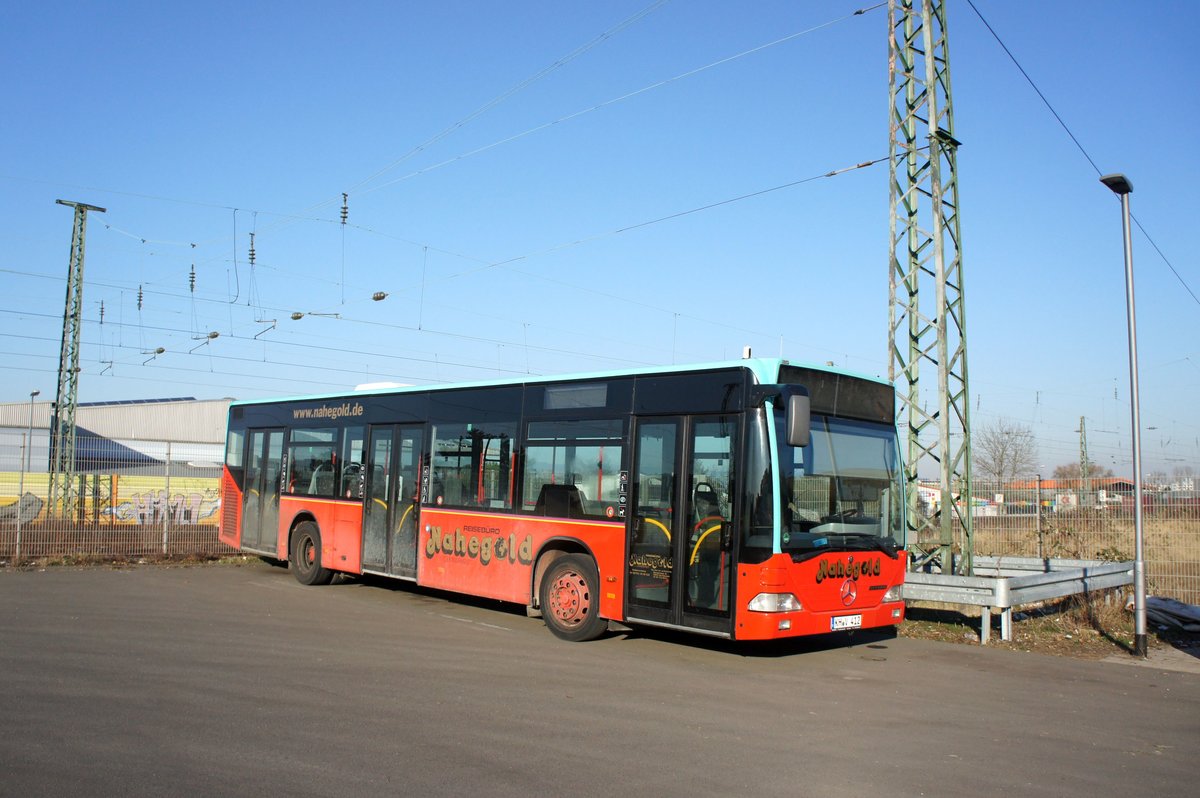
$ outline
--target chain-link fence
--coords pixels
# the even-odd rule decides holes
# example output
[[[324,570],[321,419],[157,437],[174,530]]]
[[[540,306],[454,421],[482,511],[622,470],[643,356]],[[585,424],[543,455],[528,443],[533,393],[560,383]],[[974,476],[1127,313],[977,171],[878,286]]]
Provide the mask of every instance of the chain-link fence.
[[[212,447],[157,441],[139,441],[120,447],[122,457],[106,456],[106,462],[79,469],[72,477],[48,474],[44,453],[41,463],[22,446],[0,445],[0,544],[0,561],[12,563],[51,558],[150,558],[215,555],[233,552],[218,541],[221,464],[211,461]]]
[[[1004,484],[975,481],[970,499],[975,555],[980,555],[1123,561],[1135,559],[1134,500],[1131,481],[1118,479],[1090,480],[1053,480],[1032,478]],[[1200,493],[1190,481],[1184,485],[1143,486],[1143,513],[1144,555],[1149,593],[1200,605]],[[936,511],[938,494],[932,487],[921,493],[926,512]]]

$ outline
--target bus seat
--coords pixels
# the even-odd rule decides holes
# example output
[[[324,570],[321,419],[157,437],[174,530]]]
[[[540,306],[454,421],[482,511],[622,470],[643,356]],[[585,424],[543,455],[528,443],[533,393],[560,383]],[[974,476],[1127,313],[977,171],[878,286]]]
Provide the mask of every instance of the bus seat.
[[[324,462],[316,465],[309,482],[307,493],[309,495],[325,496],[331,495],[333,487],[333,468],[331,462]]]
[[[580,518],[584,516],[583,506],[579,489],[575,485],[553,484],[543,484],[534,508],[534,514],[553,517]]]
[[[701,483],[695,486],[693,498],[694,513],[698,521],[706,518],[720,515],[720,504],[718,495],[714,488],[708,483]]]
[[[460,506],[464,504],[468,495],[462,482],[456,476],[452,476],[444,481],[442,496],[444,504],[451,506]]]

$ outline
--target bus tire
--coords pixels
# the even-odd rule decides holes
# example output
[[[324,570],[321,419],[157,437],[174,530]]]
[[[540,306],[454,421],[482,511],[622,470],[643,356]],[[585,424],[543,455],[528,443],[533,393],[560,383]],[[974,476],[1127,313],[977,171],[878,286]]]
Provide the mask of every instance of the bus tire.
[[[289,557],[291,568],[296,579],[302,584],[310,586],[330,584],[335,573],[321,566],[321,543],[320,534],[316,524],[310,521],[305,521],[298,524],[291,538],[292,543]]]
[[[539,602],[545,624],[553,634],[561,639],[573,642],[581,642],[596,638],[607,629],[607,623],[599,614],[599,577],[594,561],[589,557],[578,554],[567,554],[553,561],[544,573],[540,585]]]

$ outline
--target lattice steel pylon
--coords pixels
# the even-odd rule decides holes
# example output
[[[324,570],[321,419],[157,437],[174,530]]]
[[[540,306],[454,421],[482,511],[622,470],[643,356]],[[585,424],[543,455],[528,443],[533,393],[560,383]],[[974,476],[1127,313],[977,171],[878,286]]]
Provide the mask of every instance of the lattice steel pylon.
[[[1091,466],[1089,459],[1085,417],[1081,415],[1079,428],[1080,440],[1080,498],[1079,507],[1090,506],[1094,503],[1092,499]]]
[[[74,208],[74,220],[71,245],[58,376],[58,383],[51,430],[49,510],[69,519],[76,515],[80,498],[75,476],[76,413],[78,392],[80,328],[83,303],[83,274],[87,211],[105,212],[105,208],[58,199],[58,204]]]
[[[905,475],[909,523],[907,542],[916,566],[939,561],[944,572],[972,573],[971,463],[966,329],[956,159],[958,144],[954,134],[944,0],[889,0],[889,77],[891,93],[890,156],[891,261],[889,287],[889,377],[897,386],[899,422],[907,428]],[[938,497],[926,507],[918,489],[921,466],[938,465]],[[936,390],[927,382],[931,370],[936,369]],[[919,382],[925,366],[926,383]]]

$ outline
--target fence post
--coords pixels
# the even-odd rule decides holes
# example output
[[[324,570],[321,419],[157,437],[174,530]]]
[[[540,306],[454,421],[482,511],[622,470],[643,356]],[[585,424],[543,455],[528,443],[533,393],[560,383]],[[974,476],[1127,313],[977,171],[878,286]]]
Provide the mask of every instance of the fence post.
[[[1042,515],[1041,482],[1041,477],[1040,473],[1036,475],[1037,484],[1036,489],[1036,507],[1038,554],[1038,559],[1044,559],[1043,546]]]
[[[16,528],[15,551],[13,563],[14,567],[20,563],[20,553],[22,528],[21,505],[24,491],[25,467],[25,455],[27,443],[26,434],[22,432],[22,441],[20,453],[21,461],[18,494],[16,505]]]
[[[168,553],[168,532],[170,519],[171,509],[170,474],[171,458],[171,442],[167,441],[166,459],[165,466],[165,501],[163,527],[162,547],[163,555],[165,558]]]

